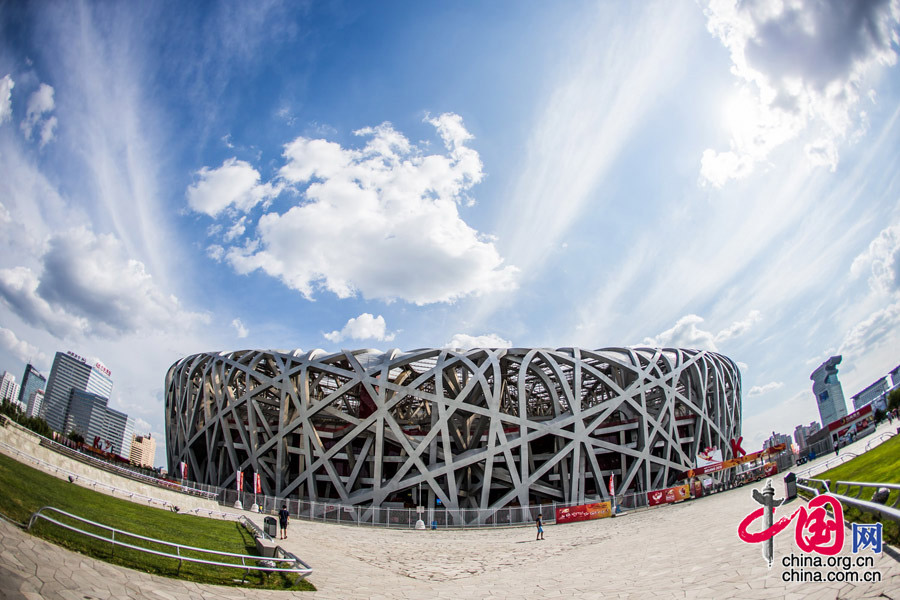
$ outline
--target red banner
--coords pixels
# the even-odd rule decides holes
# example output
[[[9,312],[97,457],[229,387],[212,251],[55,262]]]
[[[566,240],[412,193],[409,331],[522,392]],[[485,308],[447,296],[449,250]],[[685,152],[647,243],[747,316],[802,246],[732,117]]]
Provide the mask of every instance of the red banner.
[[[611,502],[601,502],[590,504],[580,505],[569,507],[558,507],[556,510],[556,523],[565,523],[611,517]]]
[[[261,479],[259,473],[254,473],[254,494],[258,494],[262,493],[261,483]]]
[[[238,471],[236,474],[236,487],[238,492],[242,492],[243,490],[244,475],[242,471]]]
[[[648,504],[652,506],[680,501],[690,497],[689,485],[682,485],[660,490],[647,492]]]
[[[778,467],[776,463],[772,462],[764,463],[764,476],[769,477],[776,475],[778,472]]]

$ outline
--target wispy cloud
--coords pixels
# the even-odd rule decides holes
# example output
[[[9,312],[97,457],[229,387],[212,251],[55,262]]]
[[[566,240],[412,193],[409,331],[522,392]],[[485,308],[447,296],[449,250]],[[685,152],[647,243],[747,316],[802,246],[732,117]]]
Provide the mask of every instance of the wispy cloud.
[[[38,347],[31,344],[24,340],[18,338],[16,334],[11,330],[0,326],[0,345],[8,350],[22,362],[30,362],[42,365],[47,363],[47,356]]]
[[[238,338],[241,339],[245,338],[249,335],[249,331],[240,319],[236,318],[232,321],[232,325],[235,329]]]
[[[754,386],[750,388],[746,395],[748,398],[765,394],[783,388],[784,386],[783,382],[772,382],[759,386]]]
[[[12,116],[12,99],[11,101],[12,90],[15,84],[10,75],[6,75],[0,79],[0,125],[11,120]]]

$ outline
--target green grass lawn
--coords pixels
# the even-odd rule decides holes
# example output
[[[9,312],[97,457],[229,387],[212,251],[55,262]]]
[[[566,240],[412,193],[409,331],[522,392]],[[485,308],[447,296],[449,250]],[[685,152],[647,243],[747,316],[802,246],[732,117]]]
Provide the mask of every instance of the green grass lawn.
[[[828,488],[837,493],[853,497],[860,488],[856,487],[850,488],[849,493],[842,485],[839,489],[833,484],[838,481],[878,483],[900,483],[900,435],[897,435],[869,451],[836,467],[816,476],[814,478],[833,482]],[[859,523],[871,523],[880,521],[879,516],[862,512],[844,504],[844,515],[846,520]],[[894,546],[900,546],[900,526],[891,520],[883,519],[883,540]],[[860,499],[869,501],[876,490],[872,488],[862,488]],[[900,491],[892,490],[887,503],[890,507],[897,499]]]
[[[109,496],[51,476],[0,454],[0,513],[25,524],[34,512],[44,506],[52,506],[73,514],[119,529],[157,539],[201,548],[240,554],[255,554],[255,542],[251,534],[241,525],[232,521],[221,521],[154,508]],[[183,562],[180,568],[177,560],[119,547],[113,549],[110,543],[92,539],[39,519],[31,530],[33,534],[75,551],[109,562],[146,572],[203,583],[297,590],[315,590],[314,586],[304,580],[295,580],[295,576],[275,573],[267,577],[260,572],[251,571],[244,584],[240,583],[244,572],[236,569]],[[129,543],[172,553],[173,549],[138,540],[124,539]],[[221,557],[214,560],[240,563],[240,559]],[[66,523],[65,517],[50,515]],[[82,524],[78,528],[90,530],[90,526]],[[92,530],[107,537],[110,533]]]

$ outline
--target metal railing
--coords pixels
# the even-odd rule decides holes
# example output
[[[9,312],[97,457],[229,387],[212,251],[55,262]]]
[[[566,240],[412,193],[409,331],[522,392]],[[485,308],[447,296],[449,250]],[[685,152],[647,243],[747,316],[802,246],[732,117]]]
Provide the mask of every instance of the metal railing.
[[[873,447],[882,443],[888,439],[895,436],[897,434],[886,432],[875,437],[868,441],[865,447],[865,451],[869,450]]]
[[[184,561],[212,566],[238,569],[244,571],[244,580],[251,570],[257,571],[290,573],[298,575],[302,579],[312,573],[312,568],[295,555],[278,546],[275,550],[276,557],[271,558],[218,551],[169,542],[140,535],[92,521],[50,506],[44,506],[32,515],[25,530],[30,530],[39,518],[73,532],[111,544],[114,548],[118,546],[149,554],[177,560],[179,573]],[[92,526],[109,533],[108,537],[82,529],[44,514],[51,511],[84,524]],[[140,540],[173,549],[175,553],[156,550],[122,541],[122,537]],[[241,560],[240,564],[211,559],[199,558],[182,554],[182,552],[189,552],[216,557],[228,557]],[[292,563],[290,567],[279,567],[278,563]],[[117,533],[121,539],[116,539]]]
[[[834,457],[823,463],[817,464],[797,473],[796,474],[799,479],[805,475],[810,475],[814,471],[821,472],[829,469],[833,466],[835,466],[857,457],[856,453],[850,452],[846,452]]]
[[[399,505],[374,507],[363,505],[346,505],[333,501],[322,502],[288,499],[221,488],[214,488],[219,490],[219,504],[226,506],[235,506],[238,501],[244,510],[256,505],[261,514],[276,514],[282,506],[286,506],[292,518],[313,521],[348,525],[414,529],[420,517],[427,528],[470,528],[533,525],[538,514],[542,514],[545,523],[555,523],[556,509],[606,500],[592,499],[579,503],[550,503],[489,509],[453,509],[442,506],[425,506],[422,513],[417,512],[417,508]],[[615,504],[618,510],[636,511],[649,509],[646,491],[617,495]],[[718,484],[716,490],[703,490],[705,495],[728,489],[724,484]]]
[[[860,497],[864,488],[886,488],[890,490],[900,491],[900,485],[896,484],[838,481],[833,484],[825,480],[797,478],[797,487],[815,496],[827,493],[843,503],[856,508],[864,512],[877,514],[900,523],[900,493],[899,493],[892,506],[875,502],[863,500]],[[855,496],[848,495],[853,488],[857,488]],[[831,490],[832,484],[835,489]]]

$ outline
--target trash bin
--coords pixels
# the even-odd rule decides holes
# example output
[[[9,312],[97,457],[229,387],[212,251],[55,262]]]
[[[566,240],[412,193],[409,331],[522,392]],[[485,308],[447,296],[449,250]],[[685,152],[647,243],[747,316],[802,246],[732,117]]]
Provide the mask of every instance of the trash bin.
[[[267,516],[264,520],[264,533],[273,539],[277,537],[277,521],[275,517]]]
[[[790,472],[784,476],[785,492],[785,500],[794,500],[797,496],[797,488],[796,475],[792,472]]]

